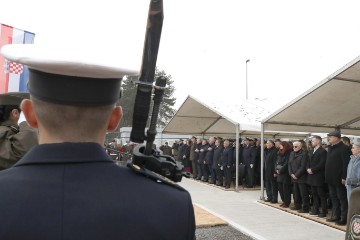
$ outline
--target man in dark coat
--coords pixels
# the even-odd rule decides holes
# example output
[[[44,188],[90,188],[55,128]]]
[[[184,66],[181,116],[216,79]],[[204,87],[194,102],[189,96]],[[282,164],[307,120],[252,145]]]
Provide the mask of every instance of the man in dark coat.
[[[275,170],[275,165],[277,157],[277,150],[273,141],[269,139],[266,143],[266,148],[264,154],[264,176],[266,188],[266,193],[267,197],[266,202],[278,202],[278,186],[277,181],[275,176],[274,178]]]
[[[197,176],[196,180],[201,180],[203,178],[204,174],[203,165],[200,160],[200,152],[202,144],[202,140],[203,139],[199,138],[196,140],[195,157],[197,164]]]
[[[224,171],[225,179],[225,188],[228,189],[230,188],[231,180],[231,168],[232,164],[233,150],[231,146],[229,140],[225,140],[223,146],[224,144],[224,149],[222,152],[220,160],[220,168]]]
[[[348,205],[346,189],[345,185],[346,181],[347,171],[347,167],[350,159],[351,151],[344,143],[340,141],[341,135],[339,131],[333,131],[328,134],[329,143],[330,143],[325,166],[325,180],[328,184],[329,192],[332,203],[332,215],[327,221],[331,222],[335,222],[339,225],[346,225]]]
[[[13,167],[0,172],[0,240],[27,240],[44,239],[59,240],[63,239],[72,240],[81,239],[92,240],[105,239],[109,240],[122,239],[195,239],[195,218],[190,194],[179,186],[162,178],[140,166],[122,167],[117,165],[104,150],[105,133],[116,129],[122,117],[121,107],[116,105],[120,95],[121,78],[125,75],[134,75],[138,72],[114,65],[110,66],[86,59],[80,62],[75,61],[83,52],[72,51],[58,56],[31,44],[6,45],[1,50],[3,55],[11,61],[26,65],[29,70],[29,82],[30,100],[23,100],[21,107],[30,126],[39,129],[39,145],[34,147],[19,161]],[[68,61],[64,56],[72,56]]]
[[[242,153],[242,158],[243,162],[245,165],[245,169],[246,173],[245,178],[246,187],[251,188],[254,186],[255,176],[254,168],[256,159],[256,148],[254,147],[254,143],[252,139],[248,138],[245,138]]]
[[[322,146],[322,138],[316,135],[312,137],[311,142],[313,150],[310,154],[309,160],[307,164],[307,170],[308,174],[307,183],[311,186],[311,190],[313,198],[313,208],[309,215],[317,215],[322,218],[326,217],[327,213],[327,208],[326,195],[324,183],[325,179],[324,175],[325,173],[325,167],[327,152]],[[319,198],[321,205],[321,213],[319,210]]]
[[[308,159],[308,155],[302,148],[302,144],[300,141],[294,141],[293,146],[294,151],[290,155],[288,166],[289,174],[293,183],[293,190],[294,204],[296,208],[301,208],[297,211],[300,213],[305,213],[309,212],[309,195],[307,183],[307,173],[306,168]]]
[[[197,178],[198,171],[197,166],[197,153],[195,152],[196,148],[196,137],[192,135],[190,147],[190,152],[189,159],[191,163],[192,176],[193,178]]]
[[[261,185],[261,140],[255,138],[255,143],[254,145],[256,150],[255,159],[254,169],[255,177],[254,185]],[[266,148],[265,143],[266,145],[266,141],[263,142],[265,148]]]
[[[219,167],[220,159],[223,148],[221,145],[220,139],[217,139],[215,142],[215,147],[213,156],[212,167],[213,171],[217,172],[216,173],[216,179],[212,179],[215,180],[211,183],[218,185],[221,185],[222,187],[223,181],[222,176],[220,173],[221,179],[220,179],[219,175],[220,165]]]
[[[209,139],[208,146],[205,157],[205,162],[204,167],[205,167],[209,170],[204,172],[210,175],[211,180],[209,180],[209,176],[205,176],[206,180],[207,178],[213,185],[216,181],[216,173],[217,172],[213,171],[212,164],[214,152],[215,146],[215,139],[214,137],[210,137]]]
[[[206,139],[203,139],[200,147],[199,154],[199,160],[200,168],[202,169],[203,179],[202,177],[201,181],[208,182],[208,178],[209,174],[207,165],[205,164],[206,162],[205,157],[208,150],[208,146],[209,146]]]

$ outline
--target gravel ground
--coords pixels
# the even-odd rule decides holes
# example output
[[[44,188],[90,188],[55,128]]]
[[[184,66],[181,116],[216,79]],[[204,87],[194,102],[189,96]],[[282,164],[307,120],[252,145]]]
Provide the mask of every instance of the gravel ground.
[[[244,234],[230,226],[217,226],[219,227],[214,226],[216,227],[204,228],[200,228],[196,229],[196,240],[252,240],[254,239]]]

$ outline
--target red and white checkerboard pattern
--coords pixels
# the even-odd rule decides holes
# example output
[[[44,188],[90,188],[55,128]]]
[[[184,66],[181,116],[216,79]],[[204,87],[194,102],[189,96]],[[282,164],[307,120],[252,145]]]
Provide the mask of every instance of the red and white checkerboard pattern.
[[[354,221],[352,225],[352,230],[354,234],[358,235],[360,232],[360,223],[356,221]]]
[[[8,72],[10,73],[17,74],[21,74],[23,71],[23,66],[24,65],[13,62],[9,61],[8,64]]]

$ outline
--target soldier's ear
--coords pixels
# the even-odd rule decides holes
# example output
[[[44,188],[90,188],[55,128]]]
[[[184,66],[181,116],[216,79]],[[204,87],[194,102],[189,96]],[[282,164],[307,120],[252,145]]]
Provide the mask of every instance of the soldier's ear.
[[[24,99],[21,104],[20,106],[22,111],[23,111],[25,117],[27,122],[30,126],[34,128],[38,128],[38,123],[34,110],[33,106],[32,101],[28,99]]]
[[[108,131],[112,131],[116,129],[118,126],[122,117],[122,108],[120,106],[116,106],[113,110],[109,119],[107,129]]]

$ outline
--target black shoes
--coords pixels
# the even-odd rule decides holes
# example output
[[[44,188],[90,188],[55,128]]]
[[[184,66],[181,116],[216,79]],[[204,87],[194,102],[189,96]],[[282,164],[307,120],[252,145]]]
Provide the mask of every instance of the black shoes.
[[[307,209],[301,209],[296,212],[300,213],[309,213],[309,210]]]
[[[291,207],[290,210],[300,210],[302,208],[299,206],[293,206],[295,207]]]
[[[328,213],[321,213],[317,216],[320,218],[326,218],[327,214]]]
[[[347,224],[347,220],[345,219],[341,219],[337,221],[336,220],[336,225],[345,226]]]
[[[309,214],[312,215],[318,215],[321,213],[318,211],[310,211]]]
[[[267,202],[271,202],[273,200],[271,199],[267,199],[263,201]]]
[[[332,217],[325,220],[328,222],[336,222],[340,220],[341,219],[336,217]]]
[[[273,200],[271,201],[269,202],[273,204],[278,203],[278,201],[277,200]]]

